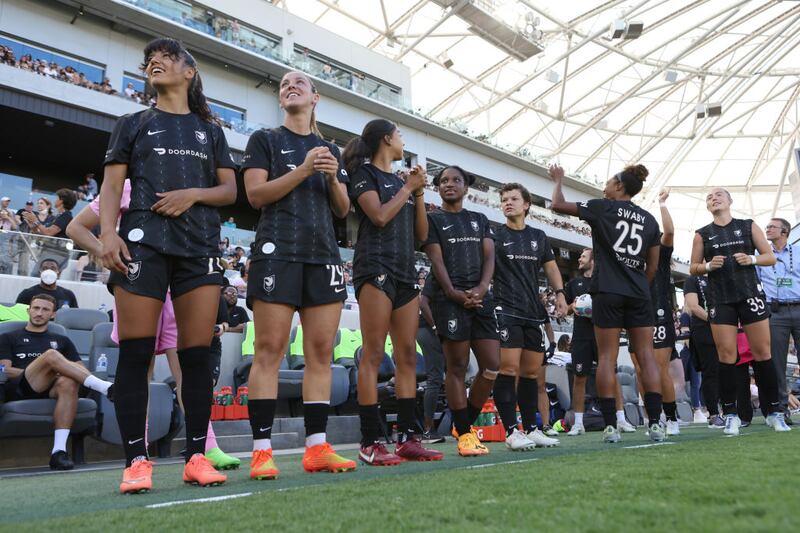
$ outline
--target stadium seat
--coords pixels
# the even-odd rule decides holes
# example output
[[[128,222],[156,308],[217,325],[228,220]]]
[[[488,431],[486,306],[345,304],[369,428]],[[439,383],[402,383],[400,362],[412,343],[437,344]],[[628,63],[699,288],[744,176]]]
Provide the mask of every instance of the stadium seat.
[[[161,453],[169,448],[169,442],[163,440],[170,432],[170,428],[173,417],[173,410],[177,408],[172,389],[165,383],[151,382],[149,386],[148,439],[151,443],[157,441]],[[96,368],[97,358],[104,353],[108,359],[107,379],[114,382],[119,356],[119,347],[111,338],[113,324],[109,322],[103,322],[95,325],[91,333],[91,346],[89,356],[90,369]],[[114,405],[104,396],[98,396],[97,421],[97,437],[102,441],[114,444],[121,444],[121,438],[115,414]]]
[[[619,366],[617,376],[622,392],[624,404],[624,409],[626,417],[631,423],[638,426],[645,424],[639,404],[639,394],[634,367],[628,366]]]
[[[341,328],[337,336],[337,342],[335,343],[333,355],[333,362],[341,365],[347,368],[355,368],[355,352],[362,344],[362,339],[360,330],[352,330],[348,328]]]
[[[91,309],[67,308],[58,310],[56,315],[55,322],[65,327],[67,331],[67,336],[71,339],[84,362],[88,361],[91,348],[91,337],[94,326],[100,323],[108,321],[108,314],[102,311]]]
[[[0,438],[23,437],[51,437],[54,431],[53,420],[53,411],[55,407],[55,400],[47,399],[23,400],[4,403],[0,402]],[[96,415],[97,405],[92,399],[80,398],[78,402],[77,413],[71,429],[72,443],[72,459],[77,464],[85,462],[84,453],[84,437],[93,432],[96,425]],[[0,323],[0,334],[16,330],[24,327],[28,322],[16,321],[8,321]],[[49,332],[66,335],[66,329],[59,324],[51,323],[48,328]]]

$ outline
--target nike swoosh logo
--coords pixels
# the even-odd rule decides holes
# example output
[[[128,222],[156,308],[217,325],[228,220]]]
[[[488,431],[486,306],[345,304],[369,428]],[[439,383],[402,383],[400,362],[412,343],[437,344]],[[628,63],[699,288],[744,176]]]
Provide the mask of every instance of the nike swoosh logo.
[[[271,429],[271,426],[264,428],[259,428],[259,431],[263,432],[267,431]]]
[[[509,242],[507,243],[503,243],[503,246],[509,246],[513,244],[513,242]]]
[[[291,153],[296,151],[294,150],[285,150],[281,149],[281,154],[285,155]]]
[[[368,463],[372,463],[374,459],[374,452],[373,452],[369,455],[364,454],[363,452],[359,452],[359,456],[365,461]]]
[[[152,131],[148,130],[147,133],[148,136],[150,136],[165,132],[167,130],[162,130]]]
[[[345,290],[345,288],[336,288],[335,291],[337,293],[339,293]]]
[[[385,183],[384,188],[391,188],[394,186],[391,184],[386,184]]]
[[[452,224],[447,226],[446,226],[441,229],[443,230],[447,230],[454,226]]]
[[[203,440],[207,437],[203,436],[201,437],[194,437],[193,436],[192,441],[196,442],[202,440]]]
[[[717,235],[713,235],[715,236],[711,236],[707,239],[710,240],[708,241],[716,239],[719,236]]]
[[[140,438],[132,441],[128,441],[128,444],[131,445],[135,444],[143,440],[143,438]]]
[[[765,314],[765,311],[761,311],[763,312],[757,314],[757,316],[761,316]]]

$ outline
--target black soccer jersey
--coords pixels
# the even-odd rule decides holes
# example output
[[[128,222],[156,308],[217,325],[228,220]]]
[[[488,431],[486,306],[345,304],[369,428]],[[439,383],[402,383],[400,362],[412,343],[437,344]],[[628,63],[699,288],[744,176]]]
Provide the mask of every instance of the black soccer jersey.
[[[274,259],[283,261],[318,264],[340,264],[341,260],[334,230],[328,185],[324,173],[318,172],[308,177],[283,198],[262,208],[251,255],[251,260]],[[339,161],[338,181],[346,184],[349,180],[347,174],[342,165],[338,147],[313,134],[299,135],[282,126],[274,129],[261,129],[250,136],[241,168],[259,168],[267,171],[269,180],[275,180],[295,169],[303,163],[308,152],[315,147],[326,146]]]
[[[50,349],[54,349],[61,353],[67,360],[78,362],[80,357],[72,341],[66,336],[45,331],[39,333],[27,331],[24,327],[17,330],[0,335],[0,359],[11,360],[12,368],[24,369],[43,353]]]
[[[595,199],[577,203],[580,218],[586,221],[592,227],[592,238],[595,262],[590,293],[610,293],[642,299],[650,299],[649,285],[645,272],[647,252],[649,248],[659,245],[659,227],[655,218],[647,211],[629,201],[619,201],[604,199]]]
[[[579,296],[590,292],[591,278],[582,275],[568,281],[565,287],[565,298],[568,305],[572,304]],[[575,315],[573,329],[573,342],[576,340],[594,340],[594,331],[592,322],[590,318]]]
[[[762,289],[755,266],[740,266],[732,256],[737,253],[751,255],[755,254],[755,246],[752,239],[752,220],[748,219],[733,219],[725,227],[712,223],[696,231],[703,239],[703,257],[706,262],[719,255],[725,256],[723,267],[708,273],[709,289],[707,296],[710,306],[732,303],[741,302],[751,297],[764,297]]]
[[[196,114],[174,114],[151,108],[121,117],[117,122],[106,153],[105,164],[118,163],[128,164],[128,176],[131,182],[131,198],[128,210],[122,214],[119,232],[124,240],[146,245],[165,255],[188,257],[219,257],[220,218],[216,207],[196,203],[178,217],[164,217],[150,210],[160,199],[156,193],[192,188],[211,188],[218,184],[216,173],[217,168],[236,168],[221,126],[204,121]]]
[[[485,215],[464,209],[457,213],[452,213],[438,209],[428,214],[429,234],[425,246],[429,244],[440,244],[444,265],[454,288],[462,290],[470,289],[480,284],[483,262],[483,240],[493,238],[493,232]],[[433,289],[434,298],[443,298],[444,294],[434,275],[428,277],[428,282],[437,282]]]
[[[547,320],[547,314],[539,296],[539,272],[545,263],[555,260],[549,240],[543,231],[527,226],[521,230],[514,230],[503,224],[495,234],[495,266],[493,290],[497,313],[517,318],[541,323]]]
[[[684,282],[683,290],[684,294],[688,294],[693,293],[697,294],[699,306],[708,311],[708,305],[707,295],[708,289],[708,280],[706,276],[698,276],[690,275]],[[708,322],[691,315],[690,320],[690,329],[703,328],[708,328],[709,326]]]
[[[363,166],[350,179],[350,194],[360,220],[353,264],[354,281],[358,284],[360,280],[383,274],[388,274],[397,281],[410,284],[416,284],[416,272],[414,255],[415,239],[415,204],[414,197],[410,196],[397,215],[382,228],[374,225],[358,204],[358,198],[367,191],[376,191],[382,205],[388,202],[404,187],[404,181],[395,174],[384,172],[372,165],[368,164]]]
[[[675,289],[671,271],[671,260],[674,247],[661,245],[659,253],[659,262],[657,270],[651,286],[651,294],[656,320],[659,321],[667,320],[672,321],[672,309],[674,308],[675,296]]]

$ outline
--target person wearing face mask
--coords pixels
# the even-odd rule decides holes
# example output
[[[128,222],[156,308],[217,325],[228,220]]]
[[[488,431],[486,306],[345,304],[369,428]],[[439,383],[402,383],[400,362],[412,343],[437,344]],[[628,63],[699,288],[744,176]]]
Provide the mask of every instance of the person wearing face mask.
[[[32,298],[38,294],[47,294],[55,298],[57,304],[56,308],[59,309],[66,306],[73,308],[79,308],[75,294],[71,290],[57,285],[60,269],[57,261],[48,258],[41,261],[39,265],[40,277],[40,283],[24,290],[19,293],[15,302],[30,305]]]

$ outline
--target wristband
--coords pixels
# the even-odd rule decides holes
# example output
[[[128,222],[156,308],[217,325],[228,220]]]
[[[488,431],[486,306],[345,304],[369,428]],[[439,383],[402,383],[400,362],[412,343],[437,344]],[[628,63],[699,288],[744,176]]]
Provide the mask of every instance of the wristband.
[[[711,264],[710,262],[706,262],[705,264],[705,268],[706,272],[710,272],[711,270]]]
[[[751,261],[751,265],[757,265],[757,256],[755,255],[751,255],[750,257]]]
[[[662,207],[666,207],[666,203],[662,202],[659,202],[659,206]]]
[[[424,197],[424,192],[420,194],[416,194],[415,192],[414,196],[418,198],[423,197]]]

